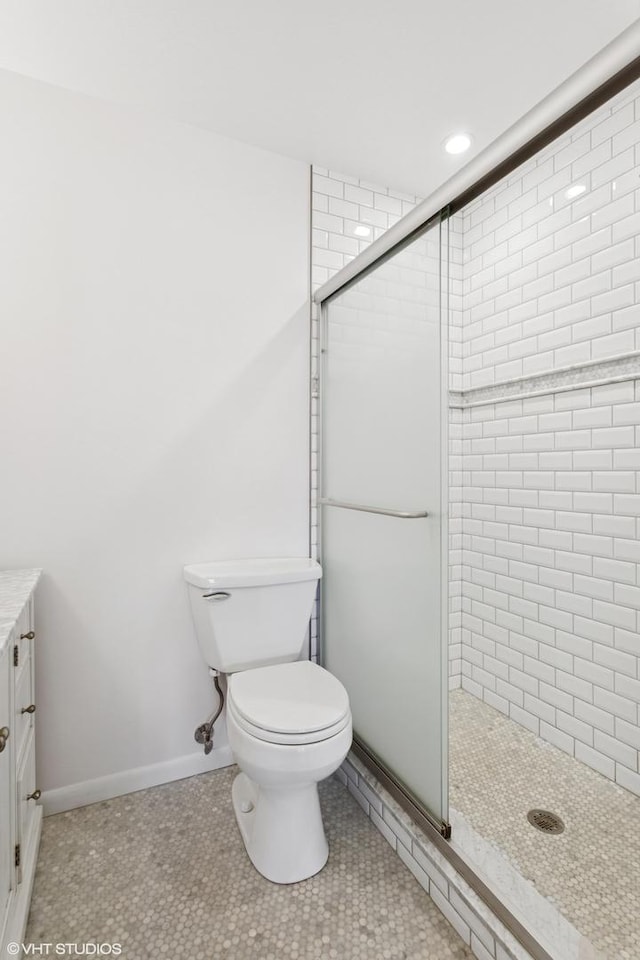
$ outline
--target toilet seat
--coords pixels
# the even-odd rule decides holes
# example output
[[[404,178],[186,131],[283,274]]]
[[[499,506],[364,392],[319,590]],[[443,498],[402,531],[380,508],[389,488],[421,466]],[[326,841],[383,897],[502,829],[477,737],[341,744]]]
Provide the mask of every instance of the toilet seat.
[[[230,675],[228,690],[228,708],[239,726],[257,739],[272,743],[303,745],[325,740],[341,732],[351,721],[348,695],[340,682],[326,670],[308,660],[253,669]]]
[[[229,711],[240,728],[255,738],[266,743],[303,746],[321,742],[335,736],[344,730],[351,722],[351,718],[348,714],[343,720],[324,729],[307,733],[287,733],[272,731],[263,728],[251,723],[239,715],[232,702],[228,702]]]

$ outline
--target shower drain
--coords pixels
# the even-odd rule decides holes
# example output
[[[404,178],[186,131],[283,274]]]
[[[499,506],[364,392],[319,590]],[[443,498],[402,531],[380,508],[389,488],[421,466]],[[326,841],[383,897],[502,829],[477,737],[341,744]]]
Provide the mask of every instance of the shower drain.
[[[555,814],[549,811],[541,809],[533,809],[528,812],[527,817],[528,821],[535,827],[542,832],[549,834],[559,834],[563,832],[565,828],[563,821]]]

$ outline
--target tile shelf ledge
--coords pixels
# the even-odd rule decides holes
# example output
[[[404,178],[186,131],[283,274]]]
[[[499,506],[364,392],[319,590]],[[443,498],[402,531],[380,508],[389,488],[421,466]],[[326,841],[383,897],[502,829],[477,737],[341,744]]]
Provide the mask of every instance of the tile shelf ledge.
[[[604,360],[593,360],[526,377],[520,377],[462,391],[449,391],[449,407],[462,409],[502,402],[531,398],[548,394],[588,388],[640,378],[640,350]]]

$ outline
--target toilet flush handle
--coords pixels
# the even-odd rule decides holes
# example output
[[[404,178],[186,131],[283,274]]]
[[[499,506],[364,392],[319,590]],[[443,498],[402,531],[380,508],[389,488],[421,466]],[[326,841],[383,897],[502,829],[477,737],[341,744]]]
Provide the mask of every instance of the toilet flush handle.
[[[232,595],[228,592],[224,591],[216,591],[209,593],[202,595],[204,599],[214,602],[218,602],[229,599]]]

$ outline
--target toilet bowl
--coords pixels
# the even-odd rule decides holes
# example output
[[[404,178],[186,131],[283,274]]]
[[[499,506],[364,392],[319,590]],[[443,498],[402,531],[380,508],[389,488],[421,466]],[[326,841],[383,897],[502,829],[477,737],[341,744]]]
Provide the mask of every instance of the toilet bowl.
[[[251,560],[218,561],[184,567],[198,643],[205,661],[212,670],[227,676],[226,716],[229,745],[240,772],[232,785],[232,804],[248,857],[260,873],[272,882],[286,884],[306,879],[321,870],[329,856],[318,796],[318,782],[331,775],[344,760],[352,741],[352,726],[348,695],[340,681],[318,665],[300,658],[322,568],[312,558],[263,558]]]
[[[329,854],[318,799],[318,782],[331,775],[343,761],[351,745],[352,731],[348,699],[343,687],[331,674],[311,662],[303,661],[247,671],[230,677],[227,704],[227,727],[230,747],[241,772],[235,779],[232,790],[233,807],[248,856],[258,871],[271,881],[284,884],[306,879],[321,870]],[[271,696],[261,696],[261,691],[271,691]]]

